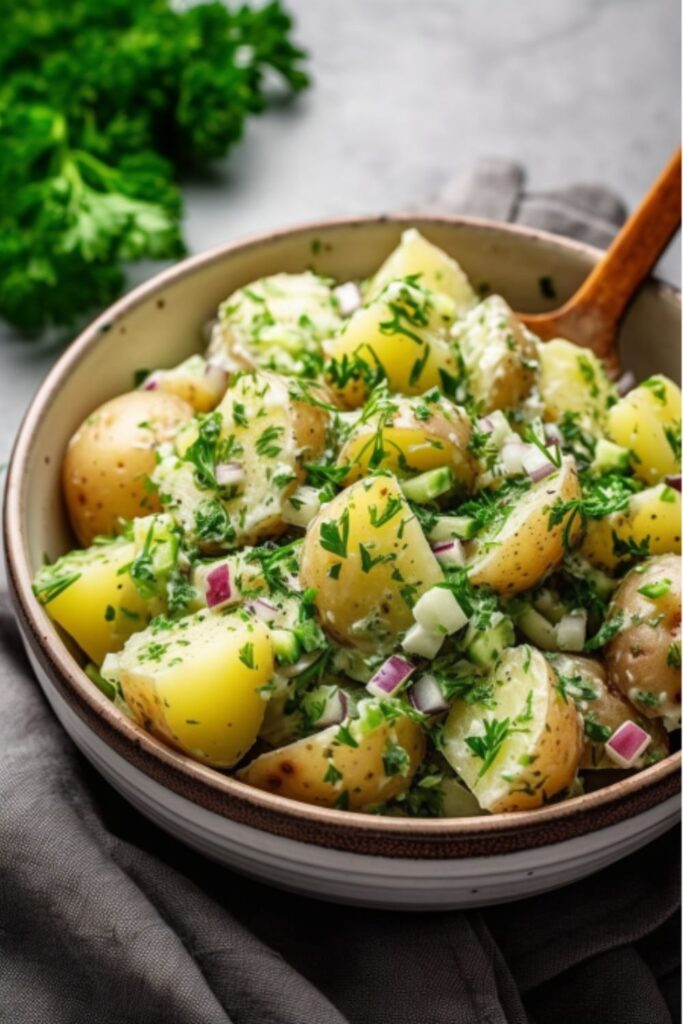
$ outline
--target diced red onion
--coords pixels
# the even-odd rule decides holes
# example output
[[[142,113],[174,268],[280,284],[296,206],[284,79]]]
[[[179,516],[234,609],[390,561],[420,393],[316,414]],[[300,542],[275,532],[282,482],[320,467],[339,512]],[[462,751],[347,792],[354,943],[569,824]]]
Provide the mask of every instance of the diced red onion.
[[[266,623],[271,621],[278,610],[277,606],[266,599],[259,597],[248,603],[247,607],[257,618]]]
[[[342,690],[338,690],[331,697],[327,699],[323,713],[315,722],[315,726],[325,727],[341,723],[346,717],[348,709],[348,702],[346,694]]]
[[[362,302],[362,297],[359,287],[353,282],[348,282],[335,288],[333,291],[339,306],[339,310],[342,316],[348,316],[361,306]]]
[[[383,697],[392,695],[411,675],[415,668],[411,662],[396,655],[391,655],[374,674],[366,685],[366,689],[375,696]]]
[[[560,650],[578,652],[584,649],[586,637],[587,615],[584,609],[573,611],[562,617],[556,628],[557,645]]]
[[[492,433],[495,429],[495,424],[492,419],[488,417],[484,417],[477,422],[476,426],[479,433],[483,433],[488,434]]]
[[[445,699],[438,683],[433,675],[425,674],[417,679],[407,690],[407,696],[412,706],[421,712],[428,715],[440,714],[449,711],[449,704]]]
[[[629,720],[621,724],[605,744],[605,751],[612,760],[621,767],[630,768],[634,766],[650,744],[652,739],[648,732],[634,722]]]
[[[615,384],[615,388],[620,397],[622,397],[629,393],[636,385],[636,378],[633,372],[629,370],[623,373],[618,379]]]
[[[466,560],[464,548],[460,540],[454,539],[440,542],[432,545],[432,551],[437,559],[442,565],[453,566],[460,566],[464,565]]]
[[[226,368],[216,361],[211,360],[207,362],[204,372],[204,378],[207,385],[211,390],[222,397],[227,388],[229,379],[229,374]]]
[[[522,456],[522,466],[533,482],[538,482],[556,471],[557,467],[536,445],[525,445],[525,450]]]
[[[544,431],[547,442],[552,445],[558,446],[562,443],[561,431],[555,423],[544,423]]]
[[[215,466],[215,475],[217,483],[222,487],[227,486],[239,486],[244,480],[244,469],[242,463],[233,462],[228,463],[220,463]]]
[[[681,493],[681,475],[669,475],[665,477],[665,481],[666,485]]]
[[[142,385],[142,389],[146,391],[153,391],[158,389],[159,385],[159,377],[153,373],[152,375],[148,376]]]
[[[215,608],[227,603],[233,598],[233,588],[231,583],[229,566],[224,562],[210,571],[206,576],[205,589],[206,603],[209,608]]]

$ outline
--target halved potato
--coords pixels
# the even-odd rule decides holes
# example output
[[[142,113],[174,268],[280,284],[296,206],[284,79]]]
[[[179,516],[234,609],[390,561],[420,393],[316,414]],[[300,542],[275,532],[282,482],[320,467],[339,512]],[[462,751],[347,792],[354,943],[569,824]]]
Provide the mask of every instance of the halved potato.
[[[629,572],[615,592],[608,617],[622,622],[623,626],[605,649],[609,678],[646,718],[662,718],[669,729],[679,727],[681,715],[681,577],[680,559],[672,554],[652,558]]]
[[[346,406],[353,408],[363,405],[369,389],[368,379],[387,378],[390,390],[408,395],[417,395],[443,383],[442,374],[456,376],[457,368],[455,354],[445,334],[445,329],[452,321],[455,306],[447,298],[402,281],[394,281],[387,285],[376,299],[352,314],[341,331],[323,344],[328,361],[327,380],[331,389]]]
[[[252,786],[303,802],[331,807],[336,806],[358,811],[382,803],[397,796],[408,788],[414,774],[424,755],[425,741],[423,731],[408,715],[400,714],[387,718],[379,707],[368,702],[360,718],[346,721],[340,726],[334,725],[318,733],[262,755],[237,772],[237,778]]]
[[[580,488],[573,457],[564,457],[558,471],[534,485],[519,498],[504,521],[481,534],[467,546],[470,579],[476,586],[488,586],[502,594],[510,595],[529,589],[560,564],[566,552],[565,540],[571,546],[578,538],[580,526],[576,519],[569,529],[569,536],[565,537],[566,527],[564,522],[549,526],[552,507],[580,497]]]
[[[34,580],[33,589],[40,602],[45,606],[49,616],[69,634],[90,659],[100,665],[106,654],[118,651],[132,633],[144,628],[149,618],[149,608],[138,593],[130,576],[125,570],[135,556],[135,545],[121,538],[111,542],[72,552],[38,571]]]
[[[316,589],[315,603],[324,628],[343,643],[371,652],[391,648],[398,633],[413,625],[412,604],[425,591],[443,579],[443,574],[418,522],[411,511],[394,476],[380,476],[359,481],[336,496],[309,525],[302,549],[300,576],[302,586]]]
[[[402,476],[445,466],[452,467],[456,479],[467,489],[471,487],[476,471],[475,462],[468,448],[473,428],[467,412],[435,393],[428,398],[398,398],[385,402],[378,412],[362,419],[349,436],[338,456],[338,466],[349,465],[349,471],[344,483],[351,483],[370,472],[380,469],[388,469]]]
[[[575,779],[583,744],[580,718],[573,702],[563,699],[557,687],[557,679],[553,668],[538,650],[525,646],[505,650],[490,675],[491,691],[483,704],[456,700],[445,724],[443,753],[452,766],[475,795],[482,808],[496,813],[529,809],[543,805],[548,799],[568,788]]]
[[[610,404],[616,400],[616,392],[607,375],[603,365],[590,349],[576,345],[564,339],[556,339],[537,346],[540,365],[539,389],[545,408],[545,419],[560,422],[566,413],[577,414],[579,426],[590,433],[602,436]]]
[[[537,345],[532,335],[520,322],[504,299],[496,294],[488,297],[454,325],[452,332],[467,374],[467,387],[484,412],[514,408],[528,395],[536,379],[538,366]]]
[[[138,722],[160,739],[203,763],[223,768],[232,766],[244,756],[255,740],[265,712],[265,700],[259,689],[270,683],[274,667],[272,642],[268,628],[256,618],[236,614],[202,611],[181,619],[169,628],[157,628],[153,625],[127,642],[119,661],[121,685],[125,699]]]
[[[460,265],[442,250],[426,239],[416,229],[412,228],[403,232],[399,246],[390,254],[371,280],[367,292],[367,299],[375,299],[388,283],[410,277],[416,278],[421,286],[446,295],[453,300],[459,316],[477,303],[477,297]]]
[[[610,438],[631,451],[631,461],[634,474],[645,483],[654,484],[668,475],[680,474],[681,418],[681,392],[679,387],[664,376],[658,375],[652,377],[626,395],[609,410],[606,429]]]
[[[601,519],[588,519],[580,551],[581,555],[594,566],[610,570],[631,559],[633,550],[641,548],[646,555],[681,554],[681,494],[665,484],[660,484],[633,495],[625,511],[611,514]]]
[[[190,357],[176,367],[154,371],[146,378],[141,387],[144,391],[159,391],[175,395],[190,405],[195,412],[208,412],[216,407],[224,395],[228,381],[228,372],[218,367],[209,366],[204,358],[198,354]]]
[[[127,520],[161,510],[157,496],[149,490],[148,481],[156,465],[156,450],[160,444],[172,440],[182,424],[192,417],[192,408],[177,396],[160,392],[133,391],[119,396],[105,403],[88,417],[69,441],[63,464],[63,490],[71,523],[81,544],[87,547],[97,535],[110,535],[118,531],[120,518]]]
[[[213,416],[220,429],[218,438],[209,455],[198,452],[197,444],[206,428],[199,420],[180,437],[176,453],[163,459],[154,474],[164,506],[181,521],[190,540],[205,552],[213,553],[277,536],[287,528],[282,512],[289,496],[304,476],[303,463],[314,459],[325,447],[328,412],[320,406],[291,398],[286,379],[270,372],[241,374],[229,389]],[[206,474],[198,474],[197,456],[204,465],[209,458],[215,476],[216,465],[229,462],[239,474],[236,482],[222,486],[217,476],[213,482]]]

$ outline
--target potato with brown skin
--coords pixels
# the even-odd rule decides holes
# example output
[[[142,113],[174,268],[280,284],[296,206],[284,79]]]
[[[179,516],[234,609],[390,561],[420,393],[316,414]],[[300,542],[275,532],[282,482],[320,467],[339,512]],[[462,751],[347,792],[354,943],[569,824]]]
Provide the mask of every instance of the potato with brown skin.
[[[407,715],[401,714],[392,721],[383,717],[377,708],[371,708],[375,713],[370,720],[366,717],[331,726],[318,733],[262,755],[237,772],[238,779],[252,786],[292,799],[327,807],[342,806],[351,810],[359,810],[382,803],[397,796],[408,788],[425,750],[425,737],[420,727]]]
[[[114,398],[102,405],[84,421],[68,443],[63,465],[63,490],[71,523],[80,543],[87,547],[97,535],[117,533],[120,519],[129,520],[161,510],[158,498],[147,486],[147,480],[155,468],[157,446],[173,438],[182,424],[191,418],[193,410],[187,403],[174,395],[152,391],[133,391]]]
[[[618,767],[605,751],[605,744],[602,738],[602,732],[605,727],[613,733],[626,721],[634,721],[651,734],[652,742],[638,764],[639,768],[667,756],[669,749],[667,733],[659,721],[645,719],[617,688],[609,684],[605,667],[598,659],[578,655],[558,654],[549,658],[559,678],[561,688],[567,697],[574,701],[582,715],[584,723],[584,743],[579,768],[584,770],[599,769],[614,769]]]
[[[609,620],[623,622],[623,627],[608,644],[605,653],[609,678],[646,718],[662,718],[668,730],[680,726],[681,702],[680,641],[681,619],[681,590],[680,559],[673,555],[661,555],[650,559],[629,572],[615,593],[608,615]]]
[[[159,391],[175,395],[188,403],[195,412],[208,412],[216,407],[225,393],[229,377],[228,371],[218,366],[210,367],[201,355],[193,355],[177,366],[170,369],[156,370],[147,377],[141,386],[143,391]]]

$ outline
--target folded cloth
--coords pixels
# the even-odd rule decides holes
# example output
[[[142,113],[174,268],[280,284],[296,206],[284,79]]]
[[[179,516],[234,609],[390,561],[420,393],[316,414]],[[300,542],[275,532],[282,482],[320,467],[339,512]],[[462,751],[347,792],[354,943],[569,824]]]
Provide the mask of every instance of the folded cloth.
[[[640,852],[571,887],[501,907],[472,912],[400,914],[333,906],[270,889],[205,861],[147,822],[100,779],[69,741],[48,709],[26,663],[7,601],[0,602],[0,1020],[15,1024],[411,1024],[668,1024],[679,1019],[678,835],[671,832]],[[542,194],[525,194],[522,168],[504,161],[487,160],[466,177],[446,184],[429,208],[532,223],[604,246],[625,214],[622,204],[606,189],[588,185]]]

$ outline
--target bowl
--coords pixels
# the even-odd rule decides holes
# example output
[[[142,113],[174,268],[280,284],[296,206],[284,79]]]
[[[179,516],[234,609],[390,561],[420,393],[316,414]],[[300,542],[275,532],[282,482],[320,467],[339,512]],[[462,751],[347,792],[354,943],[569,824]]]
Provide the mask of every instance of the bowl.
[[[554,306],[572,294],[601,254],[596,249],[535,230],[467,218],[394,216],[326,221],[256,237],[188,259],[126,295],[84,330],[56,363],[31,404],[19,432],[8,473],[5,502],[4,539],[10,589],[23,640],[36,675],[58,719],[87,758],[139,810],[182,841],[230,867],[282,887],[334,901],[402,909],[454,908],[514,899],[568,883],[622,857],[672,826],[678,817],[680,753],[596,791],[539,810],[508,815],[431,820],[388,818],[309,806],[255,789],[165,747],[114,707],[85,676],[80,655],[56,629],[31,593],[31,577],[46,553],[52,559],[74,545],[60,499],[60,466],[67,440],[84,417],[106,399],[131,388],[136,369],[176,365],[202,344],[202,327],[225,296],[254,278],[280,271],[298,272],[310,267],[341,280],[369,275],[397,243],[402,229],[413,226],[458,259],[474,284],[503,294],[514,308],[532,311]],[[623,322],[620,342],[623,365],[641,378],[656,370],[679,380],[680,297],[672,288],[652,280],[643,287]],[[556,297],[547,298],[549,281]]]

